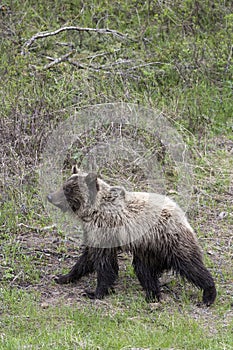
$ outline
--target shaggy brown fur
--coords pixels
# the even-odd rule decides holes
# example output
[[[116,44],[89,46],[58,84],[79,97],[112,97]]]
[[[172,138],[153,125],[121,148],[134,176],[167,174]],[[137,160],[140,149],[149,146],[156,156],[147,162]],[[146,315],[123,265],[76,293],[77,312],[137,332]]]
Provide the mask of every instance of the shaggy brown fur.
[[[203,291],[203,302],[208,306],[212,304],[216,297],[216,290],[212,276],[203,264],[202,255],[196,237],[183,212],[177,204],[167,197],[155,193],[128,192],[122,187],[111,187],[92,173],[86,174],[73,167],[73,173],[61,190],[48,195],[48,200],[63,211],[72,210],[82,222],[84,234],[84,241],[85,249],[75,265],[68,274],[57,277],[57,282],[61,284],[74,282],[89,273],[97,271],[97,286],[95,292],[86,292],[90,298],[102,298],[109,292],[118,276],[117,252],[120,247],[133,253],[133,266],[136,274],[145,292],[147,301],[154,301],[155,297],[160,301],[160,291],[159,278],[163,271],[172,270],[178,273]]]

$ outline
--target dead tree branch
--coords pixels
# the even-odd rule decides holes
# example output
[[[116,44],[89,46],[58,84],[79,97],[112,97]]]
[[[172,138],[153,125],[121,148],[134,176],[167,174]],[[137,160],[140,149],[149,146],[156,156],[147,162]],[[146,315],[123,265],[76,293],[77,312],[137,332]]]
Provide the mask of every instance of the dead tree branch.
[[[134,70],[146,67],[157,65],[166,65],[164,64],[170,65],[167,63],[161,62],[155,61],[157,62],[151,62],[130,66],[132,67],[127,68],[123,71],[121,70],[115,70],[115,68],[116,66],[125,65],[130,65],[133,61],[135,64],[135,60],[130,60],[128,59],[115,62],[109,64],[96,66],[92,64],[82,64],[78,62],[73,61],[72,59],[68,58],[67,61],[71,64],[75,66],[80,69],[88,69],[96,71],[103,71],[106,73],[112,73],[113,69],[115,72],[115,74],[119,74],[121,75]]]
[[[127,35],[121,33],[115,30],[110,29],[106,28],[90,28],[86,27],[70,26],[65,26],[67,27],[62,27],[54,31],[40,32],[32,36],[30,39],[25,42],[22,48],[21,53],[23,55],[25,55],[30,46],[37,40],[43,38],[56,35],[64,31],[69,31],[88,32],[94,32],[94,33],[110,35],[115,36],[120,39],[123,40],[128,40],[128,39]]]
[[[27,225],[23,223],[20,223],[16,226],[20,227],[24,227],[31,230],[38,231],[45,231],[56,228],[56,225],[52,225],[43,227],[36,227]]]
[[[73,50],[60,57],[52,60],[53,61],[49,63],[44,66],[43,69],[48,69],[55,65],[68,60],[68,57],[72,55],[75,51],[76,50]]]

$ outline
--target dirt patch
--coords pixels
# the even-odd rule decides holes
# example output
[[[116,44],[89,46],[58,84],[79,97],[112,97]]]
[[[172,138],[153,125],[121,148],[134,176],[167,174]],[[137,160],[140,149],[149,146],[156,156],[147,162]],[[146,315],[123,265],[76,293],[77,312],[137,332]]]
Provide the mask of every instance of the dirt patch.
[[[18,240],[24,253],[34,257],[35,264],[34,268],[40,273],[40,279],[39,283],[21,281],[19,276],[19,280],[15,279],[12,284],[28,290],[38,291],[41,296],[41,305],[56,305],[60,303],[69,305],[80,303],[87,303],[88,301],[85,295],[85,289],[94,289],[96,282],[96,275],[92,274],[84,277],[75,284],[63,285],[59,285],[54,281],[54,277],[59,274],[67,272],[75,263],[80,253],[81,247],[80,241],[72,237],[63,238],[54,230],[51,232],[46,232],[42,234],[37,232],[28,232],[18,237]],[[197,217],[196,221],[204,236],[199,240],[204,250],[205,256],[212,261],[213,265],[211,269],[214,276],[223,291],[218,298],[222,303],[229,302],[229,298],[233,295],[233,282],[230,278],[232,270],[232,244],[231,246],[232,235],[226,221],[221,220],[219,221],[210,220],[207,225],[202,223],[202,218]],[[181,281],[171,274],[164,274],[161,280],[163,295],[163,300],[172,299],[179,302],[183,288],[187,289],[194,304],[197,303],[198,291],[188,283],[183,284]],[[131,263],[131,256],[124,253],[119,253],[119,259],[120,275],[115,288],[117,294],[127,294],[128,288],[140,292],[143,296],[143,292],[136,277],[126,271]],[[111,296],[106,298],[107,302],[111,302]],[[169,281],[174,281],[171,286],[169,286]],[[208,235],[211,230],[211,237]]]
[[[117,312],[122,311],[129,307],[132,301],[132,295],[135,300],[144,300],[144,293],[136,277],[130,268],[131,262],[131,257],[125,254],[119,254],[120,275],[115,287],[115,295],[121,297],[116,300],[114,295],[110,295],[103,300],[90,301],[85,295],[85,289],[94,289],[96,284],[96,274],[83,277],[77,284],[59,285],[54,282],[54,275],[67,272],[75,263],[79,254],[80,242],[73,237],[62,238],[54,229],[52,232],[27,232],[18,237],[23,254],[29,254],[32,259],[33,269],[39,272],[40,278],[37,282],[30,279],[25,281],[20,274],[11,282],[12,286],[29,291],[38,292],[39,296],[39,304],[42,309],[62,305],[70,306],[81,309],[89,304],[104,313],[113,315]],[[184,283],[177,277],[166,273],[161,277],[162,291],[162,302],[144,305],[146,313],[160,313],[165,310],[173,314],[175,310],[183,315],[198,321],[211,334],[217,333],[219,328],[227,328],[233,317],[233,309],[232,250],[231,240],[233,235],[226,220],[213,220],[213,218],[203,224],[202,217],[198,215],[195,226],[200,227],[203,235],[199,240],[204,250],[211,271],[216,281],[218,291],[217,304],[208,309],[200,303],[202,293],[188,283]],[[225,308],[224,314],[219,315],[219,306]],[[187,308],[187,300],[191,301]]]

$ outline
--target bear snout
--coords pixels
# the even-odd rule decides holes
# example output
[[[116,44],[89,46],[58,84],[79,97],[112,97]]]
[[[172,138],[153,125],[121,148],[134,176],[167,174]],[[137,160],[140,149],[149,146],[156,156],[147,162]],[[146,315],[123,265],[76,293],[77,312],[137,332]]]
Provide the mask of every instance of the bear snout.
[[[70,209],[70,207],[64,194],[64,192],[63,190],[59,190],[59,191],[48,194],[47,197],[48,202],[62,210],[64,212],[65,212]]]
[[[50,194],[47,195],[47,199],[51,204],[52,202],[52,195]]]

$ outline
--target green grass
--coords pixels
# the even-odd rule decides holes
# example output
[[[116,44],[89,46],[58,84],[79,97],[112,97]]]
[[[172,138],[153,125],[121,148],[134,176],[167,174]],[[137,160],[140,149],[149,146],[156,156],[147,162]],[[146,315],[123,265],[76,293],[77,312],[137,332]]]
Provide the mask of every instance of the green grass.
[[[1,75],[5,85],[0,91],[3,97],[2,114],[6,116],[15,111],[20,122],[20,116],[39,114],[43,120],[43,129],[48,121],[46,116],[50,115],[50,119],[56,119],[55,113],[59,113],[59,119],[70,113],[71,108],[97,103],[122,101],[139,103],[158,108],[171,115],[191,131],[206,132],[206,128],[211,125],[214,131],[222,132],[230,126],[232,90],[232,68],[230,64],[232,37],[231,5],[221,0],[218,5],[210,6],[207,2],[194,4],[188,0],[161,5],[159,3],[122,1],[110,3],[90,1],[85,5],[80,1],[68,2],[48,1],[44,7],[43,2],[26,1],[22,3],[11,1],[11,12],[2,16],[2,28],[5,36],[1,43]],[[24,42],[37,32],[56,29],[65,25],[77,25],[85,27],[96,27],[116,29],[129,36],[129,40],[119,40],[111,36],[72,32],[64,32],[57,36],[39,40],[29,49],[29,54],[21,56],[20,52]],[[59,57],[68,52],[69,48],[64,43],[72,44],[75,50],[72,60],[86,65],[87,69],[78,69],[70,64],[63,62],[50,69],[42,69],[49,61],[47,57]],[[91,70],[92,65],[110,67],[108,71],[101,69]],[[24,132],[31,133],[29,119],[28,125],[23,127]],[[39,121],[34,121],[34,127],[41,128]],[[127,71],[128,68],[143,65],[143,66]],[[125,65],[120,64],[120,60],[129,62]],[[9,29],[15,34],[9,36]],[[154,65],[149,65],[153,62],[159,62]]]
[[[171,311],[165,304],[157,310],[153,309],[140,299],[136,301],[134,296],[130,296],[127,301],[122,302],[117,298],[113,298],[112,303],[107,306],[100,302],[96,304],[91,302],[84,306],[79,305],[70,307],[50,307],[43,309],[38,303],[35,295],[13,289],[2,291],[1,332],[1,349],[19,349],[23,348],[40,349],[85,349],[117,349],[138,348],[163,349],[169,348],[182,349],[232,349],[232,337],[230,333],[232,326],[232,320],[224,329],[219,322],[223,322],[228,308],[220,308],[220,318],[217,324],[212,321],[217,310],[211,309],[204,311],[205,315],[203,320],[196,320],[188,315],[189,305],[178,307]],[[215,328],[213,334],[208,333],[209,323]]]

